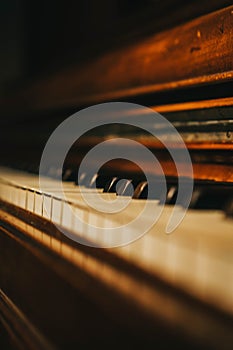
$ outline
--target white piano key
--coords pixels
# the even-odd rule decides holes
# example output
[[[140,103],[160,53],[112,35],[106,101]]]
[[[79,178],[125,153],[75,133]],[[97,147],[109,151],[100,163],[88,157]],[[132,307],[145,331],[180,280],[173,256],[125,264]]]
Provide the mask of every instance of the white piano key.
[[[39,216],[42,216],[43,210],[43,194],[41,192],[37,191],[35,191],[35,200],[34,213]]]
[[[233,277],[232,273],[233,259],[232,251],[233,247],[233,221],[224,217],[223,213],[216,211],[189,210],[180,226],[170,236],[164,233],[169,218],[173,210],[173,206],[165,206],[163,212],[156,225],[146,234],[141,238],[125,247],[113,248],[113,252],[150,272],[158,275],[171,283],[175,283],[189,292],[209,302],[210,300],[223,308],[233,311],[233,303],[232,299],[233,289]],[[97,227],[112,228],[122,225],[119,242],[123,241],[125,237],[130,238],[132,233],[123,226],[140,214],[145,204],[143,200],[133,200],[121,213],[109,214],[99,212],[89,207],[80,194],[81,188],[72,184],[64,184],[64,192],[67,199],[72,204],[70,208],[62,199],[62,195],[56,180],[46,179],[46,191],[41,196],[38,192],[39,188],[38,178],[34,175],[22,173],[18,177],[18,172],[0,168],[0,198],[11,203],[24,208],[33,212],[57,223],[86,239],[95,240],[101,245],[112,242],[113,237],[106,232],[99,236]],[[116,198],[115,194],[100,193],[100,190],[85,189],[87,197],[92,197],[94,204],[98,204],[99,197],[92,194],[102,195],[106,202],[102,204],[101,209],[108,211],[109,205],[108,201]],[[139,229],[143,231],[151,214],[147,213],[141,220]],[[62,250],[59,242],[51,237],[51,246],[58,252]],[[155,211],[159,210],[158,201],[150,201]],[[28,190],[19,189],[13,185],[22,186],[27,186]],[[52,189],[56,194],[53,199],[50,194]],[[94,226],[86,229],[85,222]],[[77,251],[74,251],[73,259],[77,256]],[[12,186],[8,185],[11,180]],[[46,236],[44,240],[48,243]]]
[[[20,190],[19,188],[18,192],[19,196],[18,201],[18,206],[23,209],[26,209],[26,201],[27,191],[26,189],[22,189]]]
[[[44,218],[49,220],[50,221],[51,221],[52,207],[52,198],[50,194],[45,194],[45,192],[42,196],[42,198],[43,208],[42,206],[43,211],[42,215]]]
[[[60,199],[56,197],[52,197],[51,200],[51,204],[52,208],[51,213],[51,220],[56,224],[61,225],[62,223],[62,217],[63,203]]]
[[[72,229],[72,222],[73,224],[72,215],[72,211],[70,207],[70,204],[66,203],[68,202],[63,202],[63,213],[61,225],[67,229],[73,230]]]

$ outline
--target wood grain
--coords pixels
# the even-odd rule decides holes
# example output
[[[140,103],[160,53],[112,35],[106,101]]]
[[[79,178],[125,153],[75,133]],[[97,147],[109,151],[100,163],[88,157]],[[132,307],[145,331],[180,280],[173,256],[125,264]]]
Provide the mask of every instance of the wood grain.
[[[155,92],[206,84],[218,83],[233,80],[232,41],[233,19],[233,5],[221,10],[201,17],[179,26],[151,36],[136,43],[109,52],[97,59],[89,58],[87,63],[82,65],[75,65],[53,75],[42,78],[31,84],[13,98],[6,100],[1,104],[7,106],[8,112],[12,105],[15,111],[50,110],[48,109],[74,107],[114,99],[126,98],[141,94],[155,93]]]

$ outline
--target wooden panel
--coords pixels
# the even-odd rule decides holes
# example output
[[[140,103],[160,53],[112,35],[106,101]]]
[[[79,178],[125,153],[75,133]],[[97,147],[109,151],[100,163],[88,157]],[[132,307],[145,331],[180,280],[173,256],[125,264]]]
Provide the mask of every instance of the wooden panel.
[[[233,80],[232,42],[233,18],[233,6],[232,6],[199,18],[178,27],[153,35],[137,43],[116,50],[106,54],[98,59],[79,66],[74,66],[46,78],[42,78],[25,89],[12,100],[6,101],[8,113],[12,103],[15,111],[43,110],[62,107],[64,108],[114,99],[126,98],[134,95],[152,93],[165,90],[226,81]]]

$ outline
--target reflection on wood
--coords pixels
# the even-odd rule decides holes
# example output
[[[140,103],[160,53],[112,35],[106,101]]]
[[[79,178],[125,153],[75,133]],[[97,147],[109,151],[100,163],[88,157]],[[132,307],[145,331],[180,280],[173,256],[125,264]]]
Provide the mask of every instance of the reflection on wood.
[[[20,111],[44,110],[54,108],[61,108],[98,102],[141,94],[155,93],[155,92],[183,87],[187,88],[191,86],[227,81],[233,79],[232,44],[231,36],[233,25],[233,6],[225,9],[209,14],[177,27],[150,37],[139,43],[108,53],[92,62],[85,65],[67,69],[55,75],[37,81],[21,92],[13,99],[14,103],[13,109]]]

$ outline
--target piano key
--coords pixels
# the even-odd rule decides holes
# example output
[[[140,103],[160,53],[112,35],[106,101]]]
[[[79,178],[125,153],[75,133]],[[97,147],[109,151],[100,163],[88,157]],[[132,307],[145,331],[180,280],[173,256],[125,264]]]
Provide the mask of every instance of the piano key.
[[[104,192],[116,192],[116,185],[119,179],[117,178],[119,177],[113,177],[109,179],[106,183],[104,187]]]
[[[81,174],[80,178],[79,179],[76,183],[76,185],[88,187],[86,188],[100,188],[104,189],[108,182],[112,180],[111,176],[104,175],[100,174]]]
[[[119,179],[119,180],[116,185],[116,191],[117,195],[124,195],[133,197],[134,189],[133,185],[132,180],[126,179]]]
[[[233,278],[232,267],[233,263],[232,250],[233,243],[232,228],[232,220],[225,217],[222,211],[214,210],[189,210],[180,226],[169,236],[164,234],[165,227],[174,207],[165,205],[162,214],[155,226],[150,229],[148,233],[139,239],[126,246],[111,249],[114,253],[146,270],[150,273],[157,274],[170,283],[176,283],[189,293],[197,296],[206,302],[214,304],[228,312],[233,312],[233,305],[231,296],[233,292]],[[134,198],[123,212],[109,215],[97,212],[88,205],[82,197],[79,186],[69,184],[65,189],[66,201],[59,197],[59,190],[54,197],[49,192],[42,193],[37,189],[33,191],[26,182],[36,184],[34,174],[22,174],[18,177],[15,173],[1,168],[0,194],[2,199],[17,205],[25,200],[25,193],[30,193],[27,198],[28,202],[25,208],[59,224],[79,235],[91,241],[97,238],[97,231],[91,227],[88,232],[80,224],[68,209],[68,203],[72,207],[74,214],[80,215],[80,219],[94,225],[102,227],[115,227],[119,225],[123,225],[134,218],[144,207],[146,200]],[[118,196],[114,193],[105,193],[90,189],[85,189],[87,198],[92,198],[94,204],[99,205],[99,195],[106,199],[106,204],[102,204],[102,209],[109,210],[109,202],[117,198],[120,204],[126,202],[128,198]],[[41,207],[45,204],[48,200],[49,213],[44,211],[40,214]],[[145,216],[141,223],[142,233],[149,217]],[[60,246],[51,238],[50,244],[58,251]],[[151,205],[155,208],[160,206],[158,200],[150,200]],[[102,242],[111,243],[109,234],[102,237]],[[126,235],[130,236],[130,232],[125,231],[122,227],[122,243]],[[24,200],[18,201],[20,190]],[[56,190],[56,181],[52,180],[53,185]],[[228,289],[224,286],[228,280]],[[72,186],[76,191],[69,191]],[[37,199],[44,199],[38,204]],[[34,201],[33,193],[36,197],[36,201]],[[50,178],[47,185],[51,184]],[[9,181],[13,181],[10,187]],[[49,242],[48,236],[45,241]],[[17,178],[19,182],[17,187]]]
[[[165,211],[162,215],[154,230],[152,230],[142,238],[130,244],[127,248],[127,257],[136,264],[147,270],[149,272],[154,271],[160,276],[162,275],[168,281],[179,285],[188,292],[197,295],[206,302],[220,305],[226,311],[233,312],[233,305],[231,296],[233,292],[233,277],[232,266],[233,262],[232,253],[233,240],[232,235],[232,221],[225,220],[221,212],[205,211],[189,211],[181,224],[172,235],[168,237],[162,233],[167,221],[167,215],[170,214],[170,208],[165,207]],[[125,247],[115,249],[120,257],[125,257]],[[226,281],[228,281],[228,289],[226,292]],[[211,221],[211,226],[207,224]]]
[[[227,217],[233,217],[233,194],[227,201],[224,207],[224,211],[225,211]]]
[[[136,178],[131,178],[133,179],[119,179],[117,183],[116,184],[116,191],[118,195],[129,196],[133,197],[135,198],[134,194],[140,182],[140,179]]]
[[[163,187],[163,181],[158,179],[159,180],[150,181],[150,186],[152,186],[152,188],[148,196],[148,182],[146,181],[140,182],[137,186],[135,190],[134,195],[133,197],[136,199],[158,199],[161,201],[162,201],[164,196]]]

